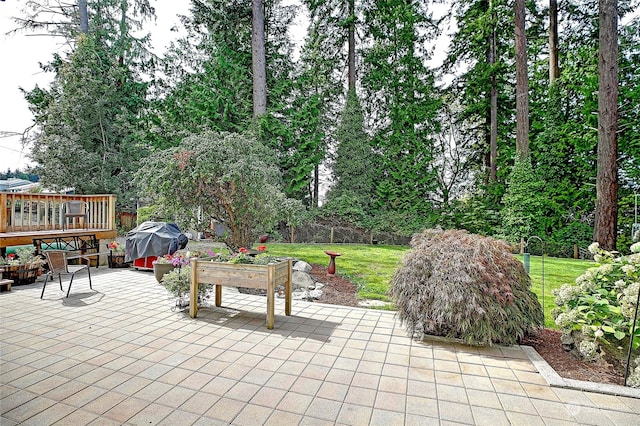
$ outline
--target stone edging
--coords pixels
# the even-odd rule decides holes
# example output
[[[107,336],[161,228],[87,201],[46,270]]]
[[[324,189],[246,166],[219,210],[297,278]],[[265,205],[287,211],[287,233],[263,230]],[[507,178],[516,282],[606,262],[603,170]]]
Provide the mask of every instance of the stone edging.
[[[584,381],[562,378],[537,352],[532,346],[519,345],[537,370],[543,377],[551,387],[556,387],[606,394],[617,396],[622,396],[640,399],[640,389],[610,384],[606,384]]]

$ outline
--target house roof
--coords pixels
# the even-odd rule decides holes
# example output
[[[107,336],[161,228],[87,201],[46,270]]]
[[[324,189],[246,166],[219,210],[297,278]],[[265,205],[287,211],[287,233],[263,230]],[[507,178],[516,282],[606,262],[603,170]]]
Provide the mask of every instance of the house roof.
[[[28,180],[16,178],[11,178],[4,180],[0,180],[0,192],[25,192],[34,187],[40,184],[36,182],[32,182]]]

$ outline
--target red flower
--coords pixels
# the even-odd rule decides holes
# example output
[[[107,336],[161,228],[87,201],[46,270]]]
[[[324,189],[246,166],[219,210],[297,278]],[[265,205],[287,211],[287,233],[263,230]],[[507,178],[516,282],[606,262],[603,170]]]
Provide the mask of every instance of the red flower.
[[[261,246],[257,246],[257,250],[260,251],[266,251],[266,246],[264,245],[259,245]]]
[[[8,259],[12,260],[14,259],[16,255],[12,253],[13,254],[8,254],[7,257]]]
[[[243,247],[239,248],[239,253],[241,253],[245,254],[249,252],[249,250]]]

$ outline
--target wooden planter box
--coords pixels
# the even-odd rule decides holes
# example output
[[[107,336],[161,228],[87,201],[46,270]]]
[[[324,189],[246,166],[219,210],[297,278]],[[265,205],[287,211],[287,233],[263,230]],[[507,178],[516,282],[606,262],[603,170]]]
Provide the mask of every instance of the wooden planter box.
[[[31,284],[35,282],[40,272],[40,266],[30,265],[13,265],[11,266],[3,266],[4,271],[1,278],[11,280],[17,285]]]
[[[121,253],[113,253],[111,250],[108,256],[108,262],[109,268],[125,268],[129,267],[129,263],[125,262],[125,257],[124,253],[120,254]]]
[[[215,284],[215,303],[217,307],[221,307],[222,297],[222,286],[242,287],[264,289],[267,293],[267,306],[266,325],[268,329],[273,329],[274,323],[274,307],[276,286],[285,285],[285,315],[289,316],[291,312],[291,287],[292,265],[291,259],[276,264],[264,265],[242,264],[234,264],[218,262],[191,260],[190,262],[191,270],[190,303],[190,316],[194,319],[197,315],[197,284]]]

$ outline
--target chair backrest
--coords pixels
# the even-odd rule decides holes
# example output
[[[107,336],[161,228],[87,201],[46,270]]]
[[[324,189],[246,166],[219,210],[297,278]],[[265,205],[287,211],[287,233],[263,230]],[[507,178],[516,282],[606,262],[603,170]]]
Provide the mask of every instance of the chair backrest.
[[[67,254],[65,250],[46,250],[44,252],[46,256],[50,271],[53,274],[68,273],[67,262]]]
[[[65,203],[65,214],[70,215],[83,215],[85,212],[85,205],[86,203],[82,201],[69,201]]]

